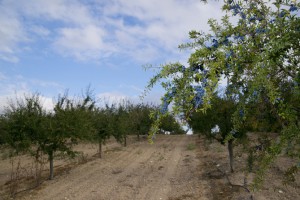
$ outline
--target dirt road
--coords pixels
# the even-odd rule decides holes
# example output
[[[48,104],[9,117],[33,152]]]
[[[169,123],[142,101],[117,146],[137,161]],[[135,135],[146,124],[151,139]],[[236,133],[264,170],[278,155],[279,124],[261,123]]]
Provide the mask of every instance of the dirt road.
[[[218,200],[241,199],[251,199],[252,195],[256,200],[272,199],[277,200],[288,199],[300,199],[300,174],[296,175],[296,181],[286,185],[282,184],[286,169],[295,160],[282,155],[270,169],[263,186],[259,191],[249,192],[245,188],[245,171],[247,167],[247,154],[243,153],[242,146],[235,146],[235,173],[229,173],[228,158],[226,146],[213,142],[209,142],[196,136],[178,135],[158,135],[154,144],[150,145],[146,139],[138,141],[133,137],[128,138],[128,147],[123,147],[112,139],[104,146],[103,159],[97,158],[97,145],[84,143],[77,145],[74,149],[84,153],[72,160],[57,156],[55,162],[55,177],[53,181],[46,180],[50,169],[44,168],[42,177],[43,183],[37,188],[29,190],[35,184],[33,177],[35,171],[30,156],[22,155],[13,159],[21,162],[16,181],[11,181],[11,159],[5,157],[5,151],[0,153],[0,200],[9,200],[13,188],[17,194],[16,199],[20,200],[77,200],[81,199],[92,200],[153,200],[203,200],[207,199]],[[246,173],[249,185],[254,177],[253,173]],[[19,168],[15,161],[14,169]]]
[[[26,194],[20,195],[18,199],[42,199],[49,200],[70,199],[74,200],[85,199],[97,199],[114,200],[123,199],[152,200],[206,199],[207,193],[209,191],[207,182],[199,180],[201,170],[198,169],[201,161],[197,155],[197,149],[195,136],[188,136],[184,135],[178,136],[165,136],[163,135],[158,137],[153,145],[149,144],[146,140],[129,144],[127,147],[108,149],[102,159],[95,159],[71,169],[68,173],[56,176],[54,180],[44,182],[40,188]]]

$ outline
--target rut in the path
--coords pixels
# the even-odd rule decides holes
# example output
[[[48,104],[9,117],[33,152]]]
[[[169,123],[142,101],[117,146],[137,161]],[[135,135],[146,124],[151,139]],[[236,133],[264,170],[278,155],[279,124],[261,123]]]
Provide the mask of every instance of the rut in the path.
[[[155,199],[170,199],[179,197],[190,197],[186,199],[197,199],[196,192],[183,187],[191,187],[197,183],[199,178],[193,175],[192,170],[197,169],[198,161],[196,159],[196,151],[187,151],[187,147],[189,143],[194,142],[196,137],[183,135],[179,136],[159,136],[152,146],[147,141],[137,142],[128,146],[120,151],[113,151],[105,155],[103,159],[98,159],[88,162],[73,169],[66,175],[57,176],[55,180],[47,182],[31,196],[25,195],[22,199],[46,199],[44,200],[67,199],[77,200],[81,199],[99,200],[119,199],[117,200],[128,199],[148,200]],[[187,157],[189,157],[189,163],[187,163]],[[181,188],[181,192],[177,190]]]

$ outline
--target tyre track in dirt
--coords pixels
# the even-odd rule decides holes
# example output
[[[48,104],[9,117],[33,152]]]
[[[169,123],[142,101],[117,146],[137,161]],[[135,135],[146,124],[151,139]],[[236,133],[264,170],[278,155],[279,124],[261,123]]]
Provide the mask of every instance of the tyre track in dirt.
[[[162,138],[157,140],[154,145],[149,146],[148,150],[138,157],[138,159],[133,162],[128,168],[124,174],[124,175],[119,178],[114,179],[115,184],[118,184],[118,186],[112,190],[112,188],[109,193],[105,193],[101,199],[141,199],[137,195],[140,190],[142,185],[145,185],[145,182],[149,182],[149,178],[155,171],[158,167],[157,165],[157,161],[160,160],[160,156],[162,156],[162,149],[166,149],[164,148],[173,144],[174,140],[166,140]]]
[[[188,138],[188,144],[192,147],[196,147],[192,150],[181,151],[181,159],[180,159],[172,179],[171,182],[171,190],[169,194],[169,200],[200,200],[198,199],[204,200],[209,199],[210,186],[208,181],[203,178],[203,173],[205,173],[206,168],[203,168],[202,165],[206,161],[199,156],[203,154],[203,141],[200,141],[199,138],[193,136]]]
[[[180,135],[182,136],[159,136],[152,146],[146,141],[136,142],[117,152],[112,151],[105,154],[103,159],[97,159],[78,166],[74,169],[70,170],[68,174],[56,177],[55,180],[45,182],[40,189],[28,194],[18,199],[34,199],[57,200],[62,199],[66,200],[88,199],[107,200],[112,199],[116,200],[135,199],[141,200],[145,199],[149,200],[154,199],[158,200],[163,199],[171,199],[170,196],[179,188],[174,186],[182,186],[187,184],[181,184],[180,181],[190,169],[196,169],[197,161],[194,167],[188,167],[185,171],[186,165],[185,159],[186,154],[190,154],[192,163],[196,153],[191,151],[187,153],[187,145],[193,141],[195,137]],[[190,195],[179,199],[196,199]],[[193,176],[189,174],[188,180]],[[185,190],[183,187],[181,190]]]
[[[141,187],[135,199],[167,199],[171,186],[170,185],[170,181],[174,172],[176,170],[179,159],[179,153],[182,149],[182,145],[185,144],[186,138],[187,137],[183,138],[181,138],[178,142],[178,138],[175,138],[172,142],[170,146],[164,155],[164,159],[163,159],[156,163],[154,164],[158,167],[162,166],[161,170],[156,170],[149,174],[150,176],[145,180],[149,180],[151,181],[146,181],[146,184]]]
[[[138,162],[147,162],[147,160],[151,159],[154,153],[151,148],[146,147],[141,154],[140,152],[143,151],[139,148],[135,157],[136,158],[128,159],[122,164],[124,165],[117,165],[119,166],[113,165],[112,167],[108,172],[107,176],[99,183],[95,186],[93,188],[94,193],[88,198],[93,199],[108,199],[113,196],[115,196],[115,193],[121,194],[120,188],[122,188],[123,183],[129,178],[133,176],[134,172],[138,170],[137,167]],[[126,196],[130,196],[130,191],[126,190],[125,194],[124,195],[126,194]]]
[[[72,199],[81,199],[79,194],[82,194],[89,189],[90,185],[88,184],[93,184],[91,180],[98,179],[99,182],[103,177],[99,176],[111,169],[112,165],[117,166],[123,166],[122,162],[123,163],[134,158],[138,151],[139,150],[133,148],[131,152],[125,148],[123,150],[116,152],[111,152],[107,153],[103,159],[97,159],[79,166],[69,171],[68,174],[56,177],[53,181],[48,181],[42,186],[37,195],[34,195],[34,199],[43,199],[47,200],[58,199],[65,199],[70,197]],[[51,192],[51,188],[55,188],[55,190]],[[131,145],[135,147],[135,144]],[[82,190],[86,190],[83,193]],[[50,190],[48,189],[50,186]],[[32,197],[28,198],[31,199]]]

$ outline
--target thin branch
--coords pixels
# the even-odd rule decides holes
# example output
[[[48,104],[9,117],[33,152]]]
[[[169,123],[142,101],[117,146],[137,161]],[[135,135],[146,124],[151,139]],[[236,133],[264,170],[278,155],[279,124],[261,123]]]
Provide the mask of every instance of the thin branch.
[[[253,195],[252,196],[251,192],[246,186],[242,185],[235,184],[231,183],[231,182],[227,174],[218,167],[217,167],[218,171],[219,171],[225,176],[227,181],[229,184],[229,185],[233,187],[233,186],[240,187],[244,189],[249,193],[250,193],[250,199],[253,200],[254,200]],[[218,165],[214,165],[216,166]]]

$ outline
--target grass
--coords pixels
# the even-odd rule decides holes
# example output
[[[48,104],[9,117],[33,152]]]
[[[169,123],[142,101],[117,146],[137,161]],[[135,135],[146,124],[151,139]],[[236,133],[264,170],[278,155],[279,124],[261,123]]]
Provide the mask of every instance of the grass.
[[[103,152],[107,152],[105,153],[110,152],[115,152],[122,151],[122,147],[114,147],[110,149],[109,149]]]
[[[164,160],[164,156],[163,155],[159,155],[161,156],[158,158],[158,161],[160,161]]]
[[[187,145],[187,150],[189,150],[190,151],[195,149],[196,147],[196,145],[192,143],[191,143]]]
[[[141,155],[143,153],[142,150],[140,150],[136,153],[139,155]]]

